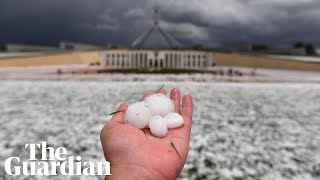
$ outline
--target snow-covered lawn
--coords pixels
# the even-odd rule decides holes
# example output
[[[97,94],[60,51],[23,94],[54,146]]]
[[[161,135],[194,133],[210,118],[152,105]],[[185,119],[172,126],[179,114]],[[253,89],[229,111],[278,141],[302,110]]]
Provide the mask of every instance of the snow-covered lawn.
[[[166,88],[179,87],[183,94],[187,92],[194,96],[195,109],[189,155],[188,160],[180,177],[182,179],[311,179],[320,175],[320,84],[266,84],[244,83],[240,84],[224,83],[181,83],[164,82]],[[114,111],[121,102],[133,103],[137,101],[146,90],[159,88],[163,83],[145,83],[79,82],[32,82],[0,81],[0,88],[0,164],[0,178],[13,179],[18,178],[5,176],[3,165],[6,158],[13,156],[28,157],[28,153],[24,148],[24,143],[38,143],[45,140],[51,146],[58,147],[62,146],[68,149],[69,155],[81,155],[84,161],[104,161],[99,136],[100,130],[110,118],[107,114]],[[66,179],[63,177],[53,177],[53,179]],[[103,179],[103,177],[95,177],[92,179]],[[76,179],[81,177],[72,177]]]

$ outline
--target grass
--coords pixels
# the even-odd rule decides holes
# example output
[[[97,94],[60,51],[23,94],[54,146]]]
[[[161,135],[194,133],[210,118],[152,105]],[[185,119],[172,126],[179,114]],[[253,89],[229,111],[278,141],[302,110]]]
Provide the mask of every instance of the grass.
[[[213,52],[213,63],[219,66],[231,66],[242,67],[263,68],[276,69],[299,70],[316,71],[320,71],[320,63],[313,63],[284,60],[274,59],[261,56],[254,55],[236,54],[232,54]],[[46,53],[42,55],[22,57],[0,58],[0,67],[13,67],[36,66],[63,65],[80,64],[98,64],[100,57],[99,51],[86,51],[82,52],[58,52]],[[167,69],[159,70],[155,69],[151,70],[143,69],[133,69],[131,70],[124,70],[120,72],[125,73],[158,74],[173,74],[190,73],[195,72],[188,70],[177,70]]]
[[[213,54],[213,59],[214,63],[218,66],[226,66],[247,67],[258,68],[277,69],[294,70],[315,71],[320,71],[320,63],[315,63],[301,62],[289,60],[282,60],[253,55],[236,54],[214,53]]]

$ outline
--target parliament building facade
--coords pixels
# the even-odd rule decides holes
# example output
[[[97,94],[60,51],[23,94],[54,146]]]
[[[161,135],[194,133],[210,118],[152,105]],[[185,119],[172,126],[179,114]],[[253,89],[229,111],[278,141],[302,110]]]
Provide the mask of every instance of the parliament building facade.
[[[100,64],[107,67],[114,68],[140,68],[173,69],[199,69],[208,68],[212,66],[212,53],[203,51],[185,50],[107,50],[101,52],[101,56]]]

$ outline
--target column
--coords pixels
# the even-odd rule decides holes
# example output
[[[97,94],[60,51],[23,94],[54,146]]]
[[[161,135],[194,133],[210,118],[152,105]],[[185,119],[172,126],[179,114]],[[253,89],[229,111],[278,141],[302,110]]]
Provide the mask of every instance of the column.
[[[117,69],[119,66],[119,60],[118,53],[115,58],[116,64],[115,62]]]
[[[117,55],[115,53],[114,58],[114,67],[117,67]]]
[[[181,59],[181,53],[179,53],[178,56],[178,62],[177,67],[181,69],[181,63],[182,59],[181,61],[182,57]]]
[[[212,62],[213,64],[212,60],[213,62],[213,54],[212,53],[208,53],[207,57],[208,59],[208,67],[212,67]]]
[[[110,59],[109,54],[104,54],[106,55],[105,58],[106,58],[105,61],[106,59],[105,65],[109,67],[110,65]]]
[[[186,59],[187,61],[186,55],[187,54],[183,53],[183,56],[182,65],[183,63],[182,67],[185,68],[186,66]]]
[[[148,54],[146,52],[145,57],[145,67],[148,68],[148,61],[149,63],[148,58]]]
[[[136,67],[139,68],[140,67],[139,64],[140,66],[139,59],[139,53],[136,53],[135,55]]]
[[[131,53],[129,53],[127,54],[128,58],[128,67],[131,68],[132,68],[132,64]]]
[[[175,57],[175,53],[172,53],[172,59],[171,68],[175,68],[175,59],[176,61]]]
[[[121,67],[121,61],[120,54],[117,54],[117,68]]]
[[[137,63],[138,68],[141,68],[141,55],[140,51],[137,55],[137,62],[138,64]]]
[[[134,61],[135,57],[134,59],[134,53],[131,53],[131,68],[134,68],[135,64],[134,66]]]
[[[169,68],[173,68],[173,64],[174,58],[173,60],[173,55],[174,54],[170,53],[170,59]]]
[[[155,61],[157,62],[155,63],[157,70],[160,66],[159,62],[160,64],[160,62],[158,57]]]
[[[190,64],[189,59],[190,61],[189,55],[186,55],[187,59],[186,57],[186,68],[190,67],[189,66],[189,62]]]
[[[107,61],[105,60],[107,60],[106,55],[106,53],[101,53],[100,55],[101,59],[100,57],[100,63],[102,66],[106,66],[107,65]]]
[[[183,68],[184,64],[183,65],[184,61],[184,58],[183,53],[180,53],[180,68]]]
[[[122,68],[125,68],[126,66],[126,57],[123,51],[122,58]]]
[[[178,60],[179,61],[178,55],[179,54],[175,53],[175,63],[174,67],[177,68],[178,68],[178,62],[179,64]]]
[[[126,68],[130,67],[129,66],[129,62],[128,53],[126,51],[125,56]]]
[[[205,55],[202,55],[201,63],[201,67],[204,68],[205,67],[205,63],[203,62],[207,59],[203,56]]]
[[[162,61],[160,57],[158,60],[158,67],[160,70],[161,66]]]
[[[122,54],[119,54],[119,61],[120,63],[119,65],[122,69],[124,65],[124,62]]]
[[[192,54],[191,56],[191,63],[190,68],[194,68],[194,58]]]
[[[142,56],[141,60],[142,58],[142,67],[145,68],[146,67],[145,64],[146,60],[145,62],[145,53],[143,53]]]
[[[139,63],[140,61],[139,65],[140,64],[139,68],[143,68],[143,54],[141,52],[139,55]]]
[[[138,67],[138,63],[137,60],[138,62],[137,57],[137,53],[135,53],[134,56],[134,67],[137,68]]]
[[[145,53],[143,53],[142,56],[141,60],[142,58],[142,67],[145,68],[146,67],[145,64]]]
[[[198,68],[198,64],[199,60],[198,55],[195,55],[195,59],[194,57],[195,63],[195,68]]]

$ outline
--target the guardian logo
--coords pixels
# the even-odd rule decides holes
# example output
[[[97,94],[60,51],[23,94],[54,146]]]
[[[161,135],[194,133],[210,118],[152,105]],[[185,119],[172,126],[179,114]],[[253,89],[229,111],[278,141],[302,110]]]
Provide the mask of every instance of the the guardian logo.
[[[25,144],[25,149],[29,149],[29,160],[22,163],[20,157],[12,157],[8,158],[5,162],[5,170],[8,175],[17,176],[15,175],[36,176],[52,176],[60,174],[68,176],[77,175],[83,175],[87,176],[96,175],[110,175],[110,162],[82,162],[80,156],[75,157],[73,156],[68,156],[67,149],[63,147],[60,147],[56,149],[52,147],[47,147],[46,142],[42,142],[39,144]],[[36,158],[37,151],[41,152],[41,159]]]

